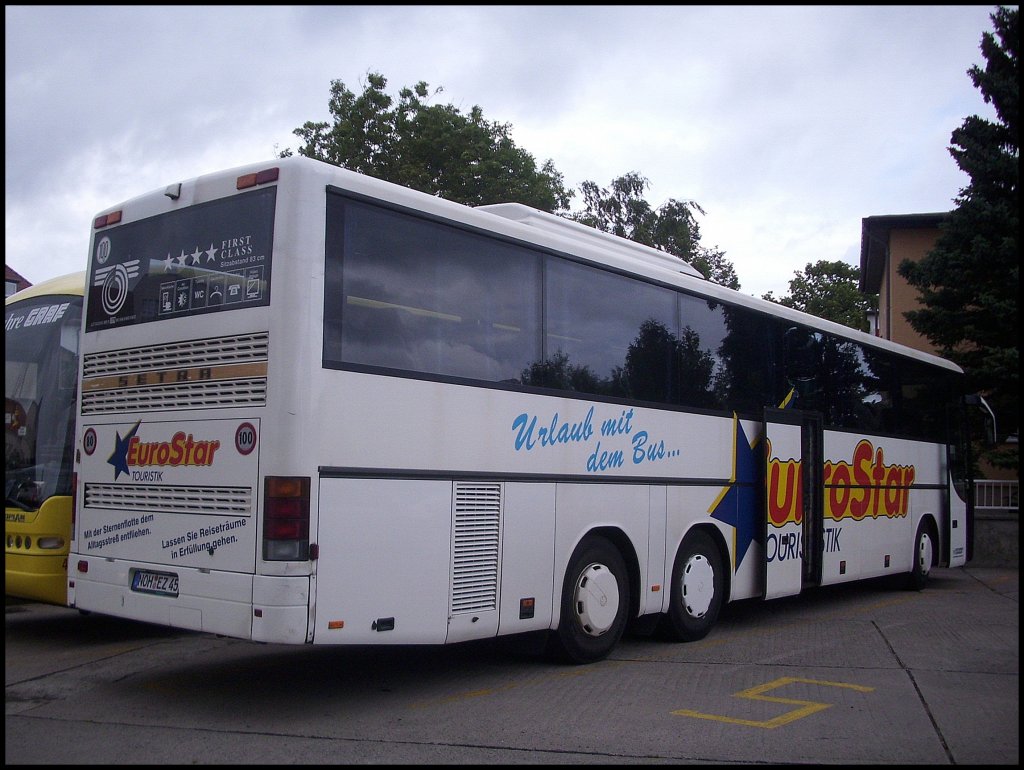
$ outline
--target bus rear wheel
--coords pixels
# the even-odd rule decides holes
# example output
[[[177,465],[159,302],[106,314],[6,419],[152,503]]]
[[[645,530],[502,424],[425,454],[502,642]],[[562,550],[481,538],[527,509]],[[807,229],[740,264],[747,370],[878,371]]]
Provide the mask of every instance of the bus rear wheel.
[[[710,631],[716,621],[723,602],[725,583],[721,555],[712,538],[704,531],[696,530],[686,536],[677,553],[673,568],[669,610],[663,621],[663,629],[668,637],[676,641],[695,641],[704,638]]]
[[[567,567],[563,583],[559,626],[552,636],[549,652],[558,659],[578,664],[595,662],[605,658],[620,640],[626,625],[629,604],[628,597],[628,580],[625,562],[616,548],[606,538],[592,535],[584,538],[575,549]]]

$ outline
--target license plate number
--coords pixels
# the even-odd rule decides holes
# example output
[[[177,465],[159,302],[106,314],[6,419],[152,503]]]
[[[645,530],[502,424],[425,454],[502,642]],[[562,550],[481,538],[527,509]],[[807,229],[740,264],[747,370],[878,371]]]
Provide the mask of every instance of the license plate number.
[[[178,574],[137,570],[133,575],[131,587],[133,591],[178,597]]]

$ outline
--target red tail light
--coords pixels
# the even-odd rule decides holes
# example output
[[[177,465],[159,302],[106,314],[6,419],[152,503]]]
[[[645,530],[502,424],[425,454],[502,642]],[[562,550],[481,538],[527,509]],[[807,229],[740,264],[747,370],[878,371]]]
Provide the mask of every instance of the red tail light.
[[[122,218],[122,210],[118,210],[98,217],[94,221],[94,230],[120,222]]]
[[[263,543],[263,559],[278,561],[303,561],[309,559],[310,497],[310,477],[265,477],[264,492]]]
[[[279,180],[279,167],[272,167],[257,172],[239,176],[236,181],[236,188],[239,190]]]

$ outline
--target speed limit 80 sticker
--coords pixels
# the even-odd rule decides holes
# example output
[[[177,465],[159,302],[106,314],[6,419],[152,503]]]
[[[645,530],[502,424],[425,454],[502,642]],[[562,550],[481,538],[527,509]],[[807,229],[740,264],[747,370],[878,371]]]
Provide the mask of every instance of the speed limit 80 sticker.
[[[96,449],[97,445],[97,433],[92,427],[88,427],[83,436],[83,448],[87,455],[91,456]]]
[[[250,422],[244,422],[237,427],[235,434],[235,447],[239,454],[243,455],[248,455],[255,449],[258,439],[256,428]]]

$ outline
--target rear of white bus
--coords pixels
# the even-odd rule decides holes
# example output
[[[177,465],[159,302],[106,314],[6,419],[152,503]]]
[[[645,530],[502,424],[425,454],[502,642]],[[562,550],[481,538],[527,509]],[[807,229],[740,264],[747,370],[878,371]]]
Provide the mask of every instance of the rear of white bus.
[[[287,446],[267,451],[267,436],[283,429],[267,416],[271,346],[296,349],[287,318],[270,312],[273,285],[284,300],[289,275],[309,274],[300,264],[317,250],[291,235],[292,253],[275,253],[275,229],[289,164],[282,161],[192,179],[132,200],[96,216],[90,250],[83,339],[77,438],[74,535],[68,573],[68,602],[82,610],[253,640],[299,643],[310,641],[310,472]],[[302,355],[288,362],[295,372],[303,367]]]

